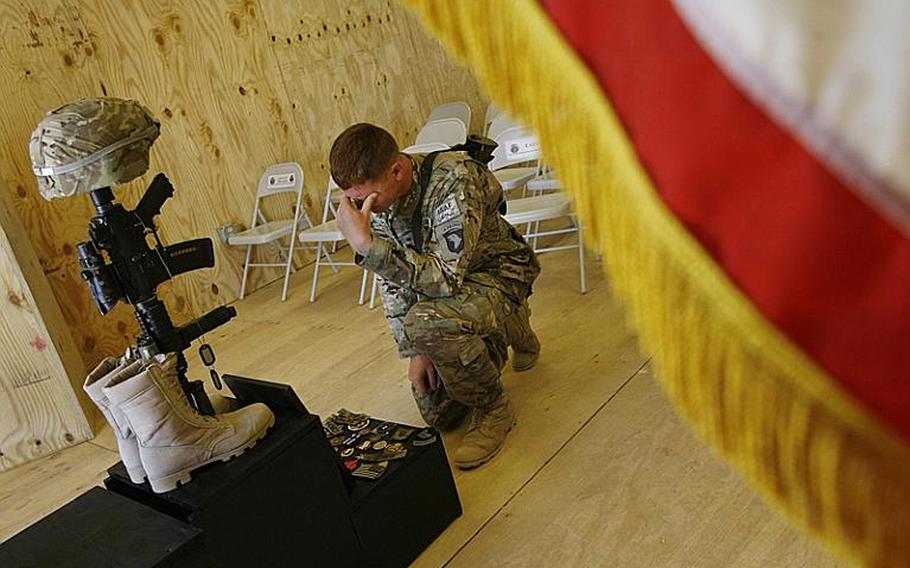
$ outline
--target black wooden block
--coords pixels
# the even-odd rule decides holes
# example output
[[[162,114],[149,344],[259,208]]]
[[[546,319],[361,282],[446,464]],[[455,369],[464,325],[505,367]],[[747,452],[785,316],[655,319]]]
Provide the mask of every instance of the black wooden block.
[[[442,533],[450,523],[461,515],[462,509],[440,436],[437,441],[427,446],[408,448],[408,456],[403,460],[390,462],[390,469],[377,481],[356,481],[352,495],[354,502],[352,518],[364,555],[364,566],[383,568],[406,567]]]
[[[12,568],[84,568],[206,567],[213,566],[206,552],[201,530],[115,493],[94,487],[74,500],[16,535],[0,545],[0,566]]]
[[[194,472],[192,482],[164,494],[154,494],[147,484],[135,485],[130,482],[121,463],[108,471],[109,477],[105,482],[108,488],[203,529],[207,547],[215,563],[221,567],[276,566],[358,566],[359,549],[350,520],[350,502],[342,475],[317,417],[309,414],[276,413],[277,422],[267,437],[241,456],[229,462],[213,464]]]

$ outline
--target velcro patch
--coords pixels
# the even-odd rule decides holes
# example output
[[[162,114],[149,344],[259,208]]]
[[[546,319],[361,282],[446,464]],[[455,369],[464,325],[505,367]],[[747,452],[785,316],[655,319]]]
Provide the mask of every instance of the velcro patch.
[[[436,224],[442,224],[457,217],[460,213],[460,208],[456,199],[455,196],[451,196],[438,206],[437,206],[434,212],[434,216]]]
[[[458,253],[462,251],[464,246],[463,232],[463,228],[457,227],[450,230],[443,234],[448,250],[453,253]]]

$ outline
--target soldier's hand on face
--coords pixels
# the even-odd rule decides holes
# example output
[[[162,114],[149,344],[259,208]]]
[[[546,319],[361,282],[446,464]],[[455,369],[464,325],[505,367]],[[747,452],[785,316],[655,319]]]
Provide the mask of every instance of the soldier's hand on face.
[[[409,372],[409,378],[415,390],[420,394],[425,394],[437,390],[439,383],[439,377],[433,364],[428,357],[421,355],[415,355],[410,359]]]
[[[371,211],[372,206],[378,196],[374,193],[364,199],[362,206],[358,208],[352,199],[345,197],[341,200],[337,215],[337,226],[353,249],[362,255],[366,255],[369,251],[372,244],[372,236],[370,227]]]

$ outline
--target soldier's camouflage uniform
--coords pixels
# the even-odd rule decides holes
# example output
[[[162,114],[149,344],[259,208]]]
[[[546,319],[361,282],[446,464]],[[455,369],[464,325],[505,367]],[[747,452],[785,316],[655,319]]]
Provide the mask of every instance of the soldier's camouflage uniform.
[[[372,217],[373,244],[366,257],[358,257],[358,263],[380,275],[384,309],[401,356],[427,355],[436,368],[443,384],[435,391],[423,396],[413,393],[426,422],[444,429],[457,424],[470,408],[488,408],[503,394],[500,373],[507,358],[507,350],[518,311],[523,311],[525,325],[528,319],[526,299],[540,270],[535,254],[515,229],[502,218],[498,210],[503,191],[494,176],[481,164],[456,151],[437,154],[422,204],[423,253],[416,251],[411,218],[420,198],[417,178],[425,155],[412,155],[414,178],[411,191],[394,203],[388,210]]]

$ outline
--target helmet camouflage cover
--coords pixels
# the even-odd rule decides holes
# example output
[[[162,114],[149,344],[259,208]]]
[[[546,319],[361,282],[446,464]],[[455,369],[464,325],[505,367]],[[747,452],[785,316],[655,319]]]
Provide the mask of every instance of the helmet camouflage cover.
[[[149,165],[149,149],[159,134],[159,124],[144,106],[132,100],[99,97],[77,100],[49,112],[32,133],[29,146],[33,170],[37,178],[40,192],[47,199],[82,194],[101,188],[127,182],[145,173]]]

